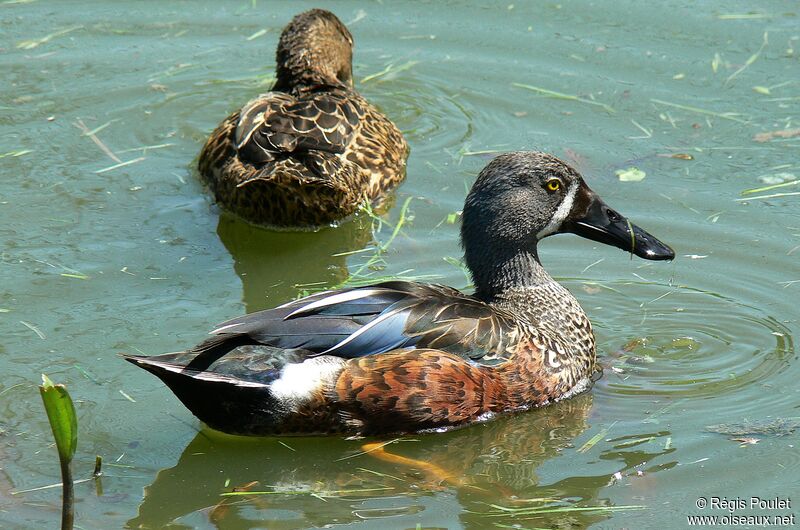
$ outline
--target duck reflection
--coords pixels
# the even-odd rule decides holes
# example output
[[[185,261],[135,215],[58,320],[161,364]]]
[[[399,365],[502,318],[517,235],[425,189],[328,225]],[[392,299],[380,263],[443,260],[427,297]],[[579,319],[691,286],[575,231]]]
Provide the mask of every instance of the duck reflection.
[[[356,217],[335,228],[326,228],[313,232],[274,232],[250,224],[227,212],[221,212],[216,232],[235,261],[235,270],[243,285],[243,298],[247,313],[271,307],[296,297],[305,288],[323,288],[341,283],[348,278],[347,254],[364,248],[372,241],[372,221],[366,216]]]
[[[295,529],[391,518],[393,528],[414,527],[416,522],[441,519],[442,503],[456,502],[437,525],[483,528],[503,519],[488,520],[477,512],[485,512],[489,504],[507,505],[517,499],[574,496],[578,490],[582,500],[591,502],[608,482],[608,476],[564,479],[575,483],[540,486],[536,471],[544,462],[557,456],[585,431],[592,402],[590,393],[550,406],[447,433],[410,436],[380,442],[381,451],[363,452],[374,440],[347,440],[339,438],[239,438],[204,429],[191,441],[174,467],[159,472],[154,483],[147,488],[137,517],[128,522],[130,528],[156,528],[200,519],[217,528],[256,528]],[[585,527],[605,516],[580,513],[571,515],[578,527]],[[547,526],[564,520],[564,514],[553,514],[554,520],[537,519],[535,526]],[[237,496],[221,496],[237,488],[256,494]]]

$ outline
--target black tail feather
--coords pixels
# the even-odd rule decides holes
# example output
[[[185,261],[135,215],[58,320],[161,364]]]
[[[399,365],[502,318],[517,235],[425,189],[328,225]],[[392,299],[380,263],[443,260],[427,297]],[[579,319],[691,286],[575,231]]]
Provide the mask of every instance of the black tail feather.
[[[238,347],[242,346],[259,344],[259,342],[244,334],[229,334],[224,333],[210,337],[195,347],[190,352],[198,352],[195,358],[185,366],[185,370],[205,371],[215,362],[223,356]]]
[[[232,377],[186,369],[182,366],[144,356],[122,354],[124,359],[152,373],[164,382],[187,408],[199,419],[214,429],[233,434],[252,435],[266,435],[280,432],[282,423],[286,410],[272,395],[267,386],[240,381]]]

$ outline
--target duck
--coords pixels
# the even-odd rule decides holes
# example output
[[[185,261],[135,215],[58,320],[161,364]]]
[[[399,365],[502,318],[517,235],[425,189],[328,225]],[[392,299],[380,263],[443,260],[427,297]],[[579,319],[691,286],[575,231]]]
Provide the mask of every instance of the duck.
[[[647,260],[673,260],[674,250],[607,205],[572,167],[552,155],[528,150],[497,155],[480,173],[466,197],[462,215],[461,242],[475,288],[471,295],[444,285],[395,280],[366,286],[322,292],[224,322],[210,332],[211,336],[189,350],[152,356],[124,355],[125,359],[159,377],[194,415],[213,429],[239,435],[310,435],[343,433],[356,436],[447,430],[485,421],[502,414],[543,406],[588,390],[597,376],[595,339],[590,321],[575,297],[547,273],[539,258],[538,242],[555,234],[570,233],[629,252]]]
[[[352,69],[353,37],[345,25],[331,12],[323,9],[311,9],[295,16],[280,34],[276,56],[276,80],[270,92],[258,96],[230,115],[213,131],[200,152],[198,165],[200,174],[221,206],[249,222],[279,229],[310,229],[333,224],[351,215],[365,202],[381,203],[388,192],[404,179],[408,145],[398,128],[355,90]]]

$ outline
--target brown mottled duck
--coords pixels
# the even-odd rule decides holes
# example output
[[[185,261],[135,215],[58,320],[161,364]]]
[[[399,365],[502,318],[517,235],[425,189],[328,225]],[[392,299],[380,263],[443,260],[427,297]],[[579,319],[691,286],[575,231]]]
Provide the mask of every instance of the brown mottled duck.
[[[408,146],[398,128],[354,89],[352,73],[353,38],[344,24],[327,10],[312,9],[294,17],[281,33],[276,54],[276,81],[270,92],[260,95],[229,116],[214,130],[200,153],[199,170],[220,205],[250,222],[281,228],[309,228],[325,225],[352,215],[364,201],[377,202],[404,178]]]

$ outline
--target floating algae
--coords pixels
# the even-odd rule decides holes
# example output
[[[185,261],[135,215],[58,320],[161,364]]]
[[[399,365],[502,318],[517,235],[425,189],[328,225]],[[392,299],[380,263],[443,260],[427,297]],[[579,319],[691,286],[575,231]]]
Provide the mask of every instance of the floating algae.
[[[772,420],[751,420],[745,419],[739,423],[722,424],[710,425],[706,427],[706,431],[729,435],[738,436],[758,434],[763,435],[785,436],[793,433],[800,425],[800,419],[794,418],[779,418]]]

